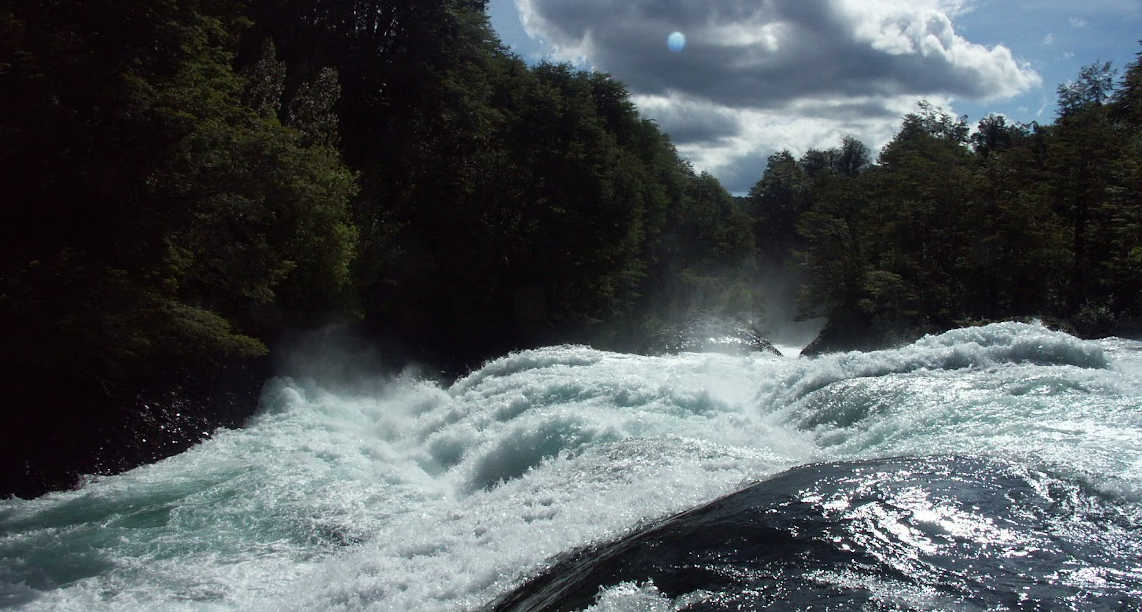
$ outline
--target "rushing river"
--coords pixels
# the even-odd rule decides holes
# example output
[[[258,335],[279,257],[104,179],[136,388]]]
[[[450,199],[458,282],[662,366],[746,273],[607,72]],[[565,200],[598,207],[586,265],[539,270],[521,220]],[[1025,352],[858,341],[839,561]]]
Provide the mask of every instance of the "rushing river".
[[[92,479],[83,488],[30,500],[0,500],[0,606],[31,609],[444,610],[561,605],[612,610],[775,608],[989,609],[1009,607],[1139,609],[1142,605],[1142,342],[1119,339],[1084,341],[1034,325],[1008,323],[952,331],[897,350],[799,359],[769,355],[684,354],[652,358],[564,346],[521,352],[493,361],[446,388],[408,374],[334,390],[306,380],[274,379],[265,386],[260,412],[243,430],[223,431],[181,455],[116,476]],[[741,494],[706,504],[760,482]]]

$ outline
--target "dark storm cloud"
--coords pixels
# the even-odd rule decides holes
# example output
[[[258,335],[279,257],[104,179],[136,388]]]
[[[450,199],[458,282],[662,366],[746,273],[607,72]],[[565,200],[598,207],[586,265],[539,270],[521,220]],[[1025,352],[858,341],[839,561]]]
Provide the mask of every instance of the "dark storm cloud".
[[[652,106],[642,109],[652,116],[659,126],[669,134],[673,143],[677,145],[711,143],[715,143],[723,139],[740,133],[740,121],[733,112],[715,108],[696,109],[683,105],[664,105],[659,107]]]
[[[956,33],[952,18],[970,8],[971,0],[515,0],[526,31],[549,44],[556,58],[582,62],[613,75],[628,86],[644,116],[656,119],[696,168],[714,173],[732,193],[745,193],[761,175],[770,152],[788,147],[798,156],[810,147],[825,148],[838,145],[843,135],[854,135],[876,151],[892,136],[903,114],[912,110],[917,99],[926,98],[941,106],[955,99],[986,99],[1012,96],[1042,84],[1039,75],[1015,59],[1006,47],[975,44]],[[686,35],[685,49],[677,53],[667,49],[667,36],[676,30]]]
[[[776,151],[765,150],[754,152],[734,158],[719,168],[717,175],[723,186],[732,194],[745,195],[761,177],[767,164],[769,155]]]
[[[831,103],[816,101],[808,101],[797,106],[797,112],[802,115],[817,116],[825,116],[842,121],[855,121],[873,119],[897,119],[899,114],[896,109],[890,107],[880,101],[871,100],[865,101],[858,101],[843,100]]]
[[[932,8],[910,8],[920,3],[881,2],[875,9],[854,11],[849,5],[829,0],[792,0],[695,2],[688,0],[520,0],[527,27],[562,49],[574,49],[597,67],[628,83],[635,92],[646,94],[684,93],[733,108],[779,109],[791,100],[810,98],[881,97],[940,95],[969,98],[985,98],[1019,90],[1038,78],[1018,65],[1004,48],[986,49],[956,36],[946,15]],[[665,37],[675,29],[687,35],[687,45],[683,53],[669,53]]]

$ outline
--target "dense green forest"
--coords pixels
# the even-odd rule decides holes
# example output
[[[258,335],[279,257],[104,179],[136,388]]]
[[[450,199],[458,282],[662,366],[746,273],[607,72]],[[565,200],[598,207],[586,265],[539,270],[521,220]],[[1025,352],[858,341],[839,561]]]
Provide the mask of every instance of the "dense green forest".
[[[964,121],[923,105],[877,157],[853,138],[833,150],[775,154],[747,198],[733,198],[711,175],[694,172],[655,123],[640,116],[623,85],[609,76],[546,63],[530,66],[501,46],[488,23],[485,0],[160,0],[136,3],[59,0],[9,4],[0,11],[0,174],[6,187],[0,265],[0,313],[7,322],[0,359],[13,391],[0,428],[30,434],[8,451],[24,462],[44,441],[90,454],[138,433],[84,433],[107,422],[158,423],[152,412],[190,406],[170,399],[169,389],[214,399],[241,364],[260,364],[289,331],[341,323],[414,359],[460,368],[514,348],[568,340],[633,351],[661,349],[680,322],[709,315],[757,323],[767,294],[756,280],[761,269],[783,267],[804,278],[802,313],[891,336],[1010,316],[1051,316],[1088,335],[1136,327],[1142,308],[1142,68],[1136,60],[1117,81],[1109,66],[1094,65],[1059,90],[1061,114],[1053,125],[1014,125],[990,115],[972,132]],[[184,436],[192,442],[211,421]]]
[[[1118,82],[1109,63],[1093,64],[1058,89],[1059,117],[1050,125],[1008,123],[1002,115],[988,115],[971,131],[964,117],[952,117],[922,102],[873,162],[869,149],[850,137],[835,149],[809,151],[798,159],[784,151],[770,157],[762,179],[752,188],[748,199],[759,244],[767,245],[770,258],[792,253],[805,275],[800,307],[803,316],[825,316],[832,322],[822,339],[837,347],[880,346],[928,332],[1000,319],[1036,316],[1084,336],[1137,333],[1142,327],[1142,110],[1142,53]]]
[[[10,477],[34,476],[43,463],[89,462],[89,456],[136,446],[134,459],[95,467],[113,469],[172,452],[252,406],[257,382],[233,398],[230,389],[269,374],[267,356],[289,331],[343,323],[401,356],[459,370],[507,349],[546,342],[595,340],[613,345],[652,342],[675,313],[708,309],[754,311],[759,292],[736,265],[749,267],[754,247],[749,218],[714,178],[693,172],[654,123],[640,117],[619,81],[552,63],[530,67],[502,47],[488,24],[483,1],[171,0],[138,3],[61,1],[9,4],[0,13],[0,168],[7,189],[0,263],[0,310],[7,324],[0,359],[11,393],[0,428],[15,435],[5,448]],[[155,438],[171,438],[172,427],[180,432],[170,448],[153,449]]]
[[[622,85],[609,77],[546,63],[532,68],[500,47],[488,25],[483,2],[179,2],[126,4],[111,2],[33,3],[7,16],[5,44],[4,178],[23,192],[4,213],[15,235],[6,244],[4,309],[21,333],[19,361],[115,383],[125,376],[185,359],[200,362],[261,354],[283,329],[355,318],[379,334],[476,358],[535,341],[582,338],[638,310],[652,286],[657,300],[694,308],[691,286],[711,283],[708,270],[749,261],[753,246],[749,220],[714,178],[695,174],[653,122],[640,118]]]

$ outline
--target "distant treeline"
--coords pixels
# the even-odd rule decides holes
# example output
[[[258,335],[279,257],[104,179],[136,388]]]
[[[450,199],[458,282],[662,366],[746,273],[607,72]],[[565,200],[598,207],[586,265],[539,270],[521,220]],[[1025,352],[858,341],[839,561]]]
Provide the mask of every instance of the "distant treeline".
[[[1119,81],[1109,63],[1086,66],[1074,81],[1058,86],[1059,117],[1052,125],[1012,124],[1000,115],[988,115],[971,131],[965,117],[955,118],[922,103],[873,162],[866,146],[848,137],[838,149],[810,151],[796,160],[788,151],[771,156],[763,177],[748,197],[758,243],[773,258],[792,253],[804,273],[802,315],[828,317],[835,325],[858,330],[872,346],[923,331],[936,331],[983,321],[1017,317],[1041,317],[1085,336],[1142,332],[1142,57],[1141,53]]]
[[[972,134],[963,121],[922,106],[873,164],[868,149],[851,138],[836,150],[774,155],[748,198],[732,198],[713,176],[695,173],[655,123],[640,117],[623,85],[608,76],[548,63],[530,66],[503,47],[488,24],[485,0],[167,0],[142,2],[56,0],[14,3],[0,10],[0,172],[5,190],[0,248],[0,314],[5,322],[0,365],[28,403],[40,398],[64,416],[93,403],[142,405],[139,389],[159,387],[267,354],[286,331],[342,321],[401,346],[413,357],[470,365],[508,349],[550,342],[583,341],[632,350],[644,349],[679,320],[708,314],[751,319],[767,296],[753,280],[760,265],[797,267],[805,277],[804,313],[869,325],[937,327],[1015,315],[1050,315],[1096,334],[1139,319],[1142,282],[1142,93],[1138,61],[1117,84],[1106,66],[1093,66],[1059,91],[1062,114],[1053,126],[1011,125],[992,115]],[[46,424],[8,406],[8,432]]]

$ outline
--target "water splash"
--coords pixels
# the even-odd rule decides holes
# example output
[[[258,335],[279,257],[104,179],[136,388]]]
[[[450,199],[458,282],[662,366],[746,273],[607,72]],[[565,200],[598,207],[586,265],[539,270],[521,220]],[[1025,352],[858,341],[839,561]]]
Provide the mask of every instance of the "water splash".
[[[1032,325],[1003,324],[948,332],[897,350],[794,359],[765,355],[684,354],[651,358],[565,346],[516,353],[489,363],[447,388],[406,375],[378,387],[340,392],[305,380],[277,379],[266,384],[260,413],[246,429],[224,432],[183,454],[118,476],[92,479],[85,488],[28,501],[0,500],[0,606],[34,609],[465,609],[483,605],[545,568],[552,556],[589,543],[606,541],[791,467],[811,462],[939,453],[990,456],[1045,470],[1095,491],[1127,510],[1137,507],[1142,478],[1142,343],[1117,338],[1090,343]],[[654,599],[654,586],[637,580],[598,599],[600,606],[632,596]]]

